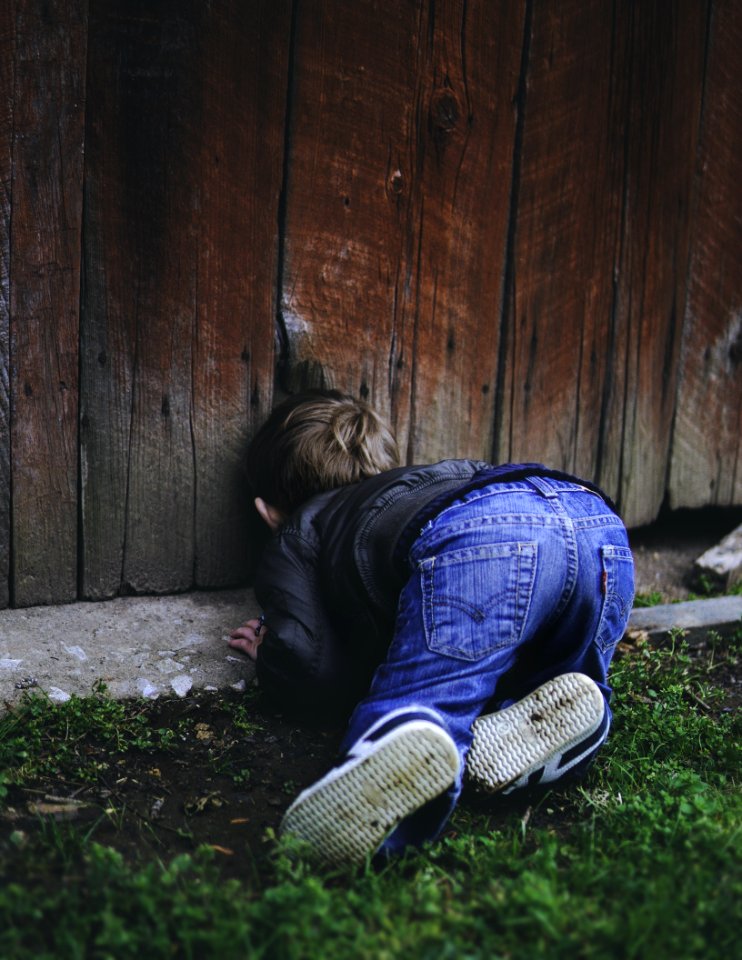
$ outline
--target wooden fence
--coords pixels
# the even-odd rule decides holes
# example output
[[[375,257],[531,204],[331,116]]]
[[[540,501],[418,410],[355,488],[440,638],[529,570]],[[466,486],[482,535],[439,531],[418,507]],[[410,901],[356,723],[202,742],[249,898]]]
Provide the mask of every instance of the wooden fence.
[[[463,455],[505,460],[540,460],[594,478],[618,498],[629,525],[652,521],[664,501],[673,506],[741,503],[742,213],[742,5],[732,0],[121,0],[10,0],[0,6],[0,607],[234,584],[248,577],[255,540],[237,463],[244,444],[280,390],[327,383],[369,397],[391,418],[410,462]]]

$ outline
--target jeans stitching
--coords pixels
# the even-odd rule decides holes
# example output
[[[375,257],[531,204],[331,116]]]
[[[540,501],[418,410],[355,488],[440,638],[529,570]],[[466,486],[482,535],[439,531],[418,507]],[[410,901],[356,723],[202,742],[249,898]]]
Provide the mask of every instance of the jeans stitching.
[[[527,623],[536,573],[538,553],[536,544],[530,540],[505,544],[495,544],[483,549],[491,559],[508,559],[512,565],[513,574],[506,588],[500,591],[488,606],[484,609],[462,603],[461,598],[449,595],[444,604],[441,593],[435,589],[435,572],[437,567],[454,566],[463,560],[474,561],[477,553],[482,553],[482,548],[460,551],[461,557],[448,563],[438,563],[438,557],[427,558],[419,563],[423,603],[423,623],[427,646],[431,652],[473,662],[477,662],[501,650],[511,649],[520,642]],[[466,652],[462,646],[439,645],[436,609],[453,608],[471,616],[475,623],[483,623],[487,618],[487,612],[499,604],[503,595],[507,597],[513,591],[513,612],[508,621],[508,632],[501,635],[484,649],[476,649],[476,656]],[[480,617],[472,616],[472,611],[479,613]]]
[[[577,584],[579,573],[579,554],[573,521],[559,497],[546,498],[555,515],[560,521],[562,528],[562,535],[564,548],[567,555],[567,570],[564,585],[560,599],[549,619],[549,623],[556,622],[569,604]]]
[[[607,578],[607,585],[595,634],[596,643],[603,655],[613,649],[621,637],[630,613],[633,602],[633,589],[631,597],[627,598],[616,589],[619,579],[619,564],[633,564],[630,548],[615,545],[604,545],[601,550],[601,566]],[[608,618],[614,608],[619,624],[623,624],[623,629],[616,631],[615,635],[606,640],[603,636],[605,627],[608,635]]]

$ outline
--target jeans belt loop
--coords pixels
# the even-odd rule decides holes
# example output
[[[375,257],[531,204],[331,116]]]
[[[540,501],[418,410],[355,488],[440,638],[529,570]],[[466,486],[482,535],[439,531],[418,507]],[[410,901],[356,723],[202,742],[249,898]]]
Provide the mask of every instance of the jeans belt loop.
[[[554,498],[558,497],[558,491],[553,488],[549,479],[547,478],[536,476],[531,476],[527,478],[527,482],[533,486],[540,494],[547,498]]]

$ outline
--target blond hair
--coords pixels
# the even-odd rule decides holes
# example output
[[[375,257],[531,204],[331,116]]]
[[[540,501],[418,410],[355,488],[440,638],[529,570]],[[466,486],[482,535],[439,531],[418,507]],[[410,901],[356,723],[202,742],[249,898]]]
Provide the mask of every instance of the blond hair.
[[[315,390],[293,396],[275,408],[250,444],[247,453],[246,471],[253,493],[287,514],[310,497],[318,493],[355,482],[399,465],[399,455],[396,442],[389,426],[369,404],[334,390]]]

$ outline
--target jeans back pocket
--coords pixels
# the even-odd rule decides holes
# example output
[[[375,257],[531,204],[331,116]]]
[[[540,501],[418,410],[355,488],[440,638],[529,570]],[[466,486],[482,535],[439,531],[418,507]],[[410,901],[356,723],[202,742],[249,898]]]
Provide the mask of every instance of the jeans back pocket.
[[[627,547],[615,545],[604,545],[601,549],[603,603],[596,636],[596,643],[603,654],[612,654],[614,648],[623,635],[629,618],[634,598],[634,569],[632,551]]]
[[[508,542],[464,548],[424,559],[420,564],[423,601],[423,615],[426,643],[431,651],[455,658],[476,661],[497,650],[513,647],[520,642],[528,614],[536,569],[537,545],[531,542]]]

